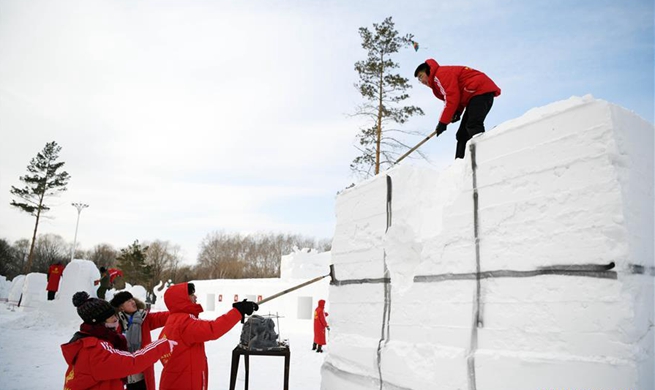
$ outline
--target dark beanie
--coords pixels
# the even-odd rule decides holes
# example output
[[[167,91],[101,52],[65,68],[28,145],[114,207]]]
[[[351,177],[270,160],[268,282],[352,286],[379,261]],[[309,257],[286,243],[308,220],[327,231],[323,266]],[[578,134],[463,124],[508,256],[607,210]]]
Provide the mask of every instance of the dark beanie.
[[[188,283],[187,286],[188,291],[188,295],[191,295],[195,293],[195,285],[192,283]]]
[[[114,308],[118,308],[119,307],[128,300],[133,298],[133,296],[130,292],[124,291],[122,291],[116,294],[115,294],[110,303]]]
[[[85,323],[102,323],[115,314],[115,310],[109,303],[104,300],[96,298],[91,298],[88,293],[82,291],[74,294],[72,298],[72,302],[77,309],[78,315],[82,318]]]

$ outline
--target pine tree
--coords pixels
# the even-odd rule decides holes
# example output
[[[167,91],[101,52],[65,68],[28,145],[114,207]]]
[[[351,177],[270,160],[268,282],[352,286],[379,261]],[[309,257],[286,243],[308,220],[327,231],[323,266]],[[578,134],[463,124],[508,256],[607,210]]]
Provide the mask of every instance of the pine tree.
[[[45,203],[46,198],[50,197],[67,190],[66,186],[70,178],[69,174],[65,171],[57,172],[64,166],[65,162],[57,162],[61,148],[55,141],[46,144],[42,151],[38,153],[36,157],[31,160],[27,168],[29,173],[27,175],[19,177],[19,180],[25,183],[25,187],[19,188],[12,186],[11,190],[11,194],[20,198],[23,202],[12,200],[10,204],[35,217],[35,225],[30,249],[26,265],[24,270],[26,273],[31,271],[33,255],[39,222],[42,214],[51,209]]]
[[[152,293],[152,273],[151,266],[146,263],[148,247],[147,246],[142,248],[138,240],[135,240],[133,244],[120,250],[120,254],[117,259],[118,268],[122,270],[124,275],[125,280],[134,285],[138,284],[145,286],[148,291]]]
[[[412,45],[414,35],[408,34],[402,36],[395,30],[392,18],[388,17],[380,24],[373,23],[374,32],[363,27],[358,30],[362,40],[362,47],[369,52],[366,60],[356,62],[355,69],[358,73],[360,81],[356,85],[361,95],[368,101],[357,108],[355,115],[368,117],[368,125],[358,134],[359,144],[358,149],[363,153],[352,161],[350,167],[352,171],[367,177],[371,175],[371,169],[377,175],[380,171],[380,167],[384,164],[391,166],[395,160],[399,150],[409,147],[398,138],[398,134],[420,134],[416,132],[390,128],[390,124],[404,124],[411,116],[424,114],[418,106],[400,106],[403,101],[410,96],[405,91],[411,87],[408,79],[391,72],[400,66],[392,60],[392,54],[396,53],[401,49]]]

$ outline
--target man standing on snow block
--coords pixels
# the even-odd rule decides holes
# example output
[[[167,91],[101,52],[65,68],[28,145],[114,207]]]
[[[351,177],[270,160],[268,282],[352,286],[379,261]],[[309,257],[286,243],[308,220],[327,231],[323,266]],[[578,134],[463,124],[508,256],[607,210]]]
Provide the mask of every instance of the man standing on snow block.
[[[218,339],[230,330],[246,315],[250,315],[259,308],[256,303],[244,300],[233,304],[233,308],[225,314],[213,320],[202,320],[197,317],[204,310],[197,302],[195,287],[192,283],[181,283],[169,287],[164,295],[164,302],[171,313],[159,338],[173,340],[178,343],[176,348],[172,353],[162,356],[161,361],[163,365],[159,390],[204,390],[208,388],[208,366],[204,342]]]
[[[62,276],[64,270],[64,266],[60,260],[58,262],[50,266],[47,275],[47,284],[46,289],[48,293],[47,300],[54,300],[56,292],[58,291],[60,280]]]
[[[457,146],[455,158],[464,158],[466,144],[474,135],[485,132],[484,121],[493,104],[494,97],[499,96],[501,92],[500,88],[484,73],[464,66],[441,66],[433,59],[429,59],[417,67],[414,73],[421,83],[431,88],[436,97],[446,103],[436,129],[437,137],[445,131],[449,123],[454,123],[462,119],[459,129],[456,134]]]

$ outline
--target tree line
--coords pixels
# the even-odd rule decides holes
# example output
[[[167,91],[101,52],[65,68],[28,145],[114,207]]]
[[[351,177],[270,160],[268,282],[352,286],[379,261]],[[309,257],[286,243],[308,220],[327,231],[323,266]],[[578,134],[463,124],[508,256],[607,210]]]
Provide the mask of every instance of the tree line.
[[[214,232],[207,235],[201,242],[197,262],[190,264],[183,262],[181,246],[165,240],[146,241],[142,243],[137,240],[123,248],[116,249],[112,245],[104,243],[87,250],[80,248],[76,249],[74,257],[91,260],[98,267],[117,268],[123,271],[125,281],[133,285],[143,285],[150,293],[160,281],[169,281],[176,283],[192,280],[254,278],[268,278],[279,277],[281,257],[292,252],[294,247],[301,248],[312,248],[321,251],[331,250],[331,240],[320,240],[292,234],[261,233],[249,235],[221,232]],[[46,273],[50,265],[59,262],[69,264],[72,245],[56,234],[43,234],[37,236],[32,249],[32,261],[28,272],[37,272]],[[5,239],[0,239],[0,275],[4,275],[10,280],[16,276],[24,273],[30,252],[31,242],[25,238],[11,243]]]

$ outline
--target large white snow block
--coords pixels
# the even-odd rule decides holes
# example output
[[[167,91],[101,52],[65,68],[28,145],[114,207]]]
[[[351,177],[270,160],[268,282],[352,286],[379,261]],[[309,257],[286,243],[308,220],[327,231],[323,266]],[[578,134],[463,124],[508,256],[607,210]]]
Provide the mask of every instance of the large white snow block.
[[[654,318],[653,201],[653,125],[624,109],[589,96],[576,97],[533,110],[472,140],[466,158],[439,172],[405,164],[345,191],[337,197],[337,224],[331,252],[339,284],[330,287],[332,335],[322,373],[322,390],[405,389],[521,389],[572,388],[653,389]]]

